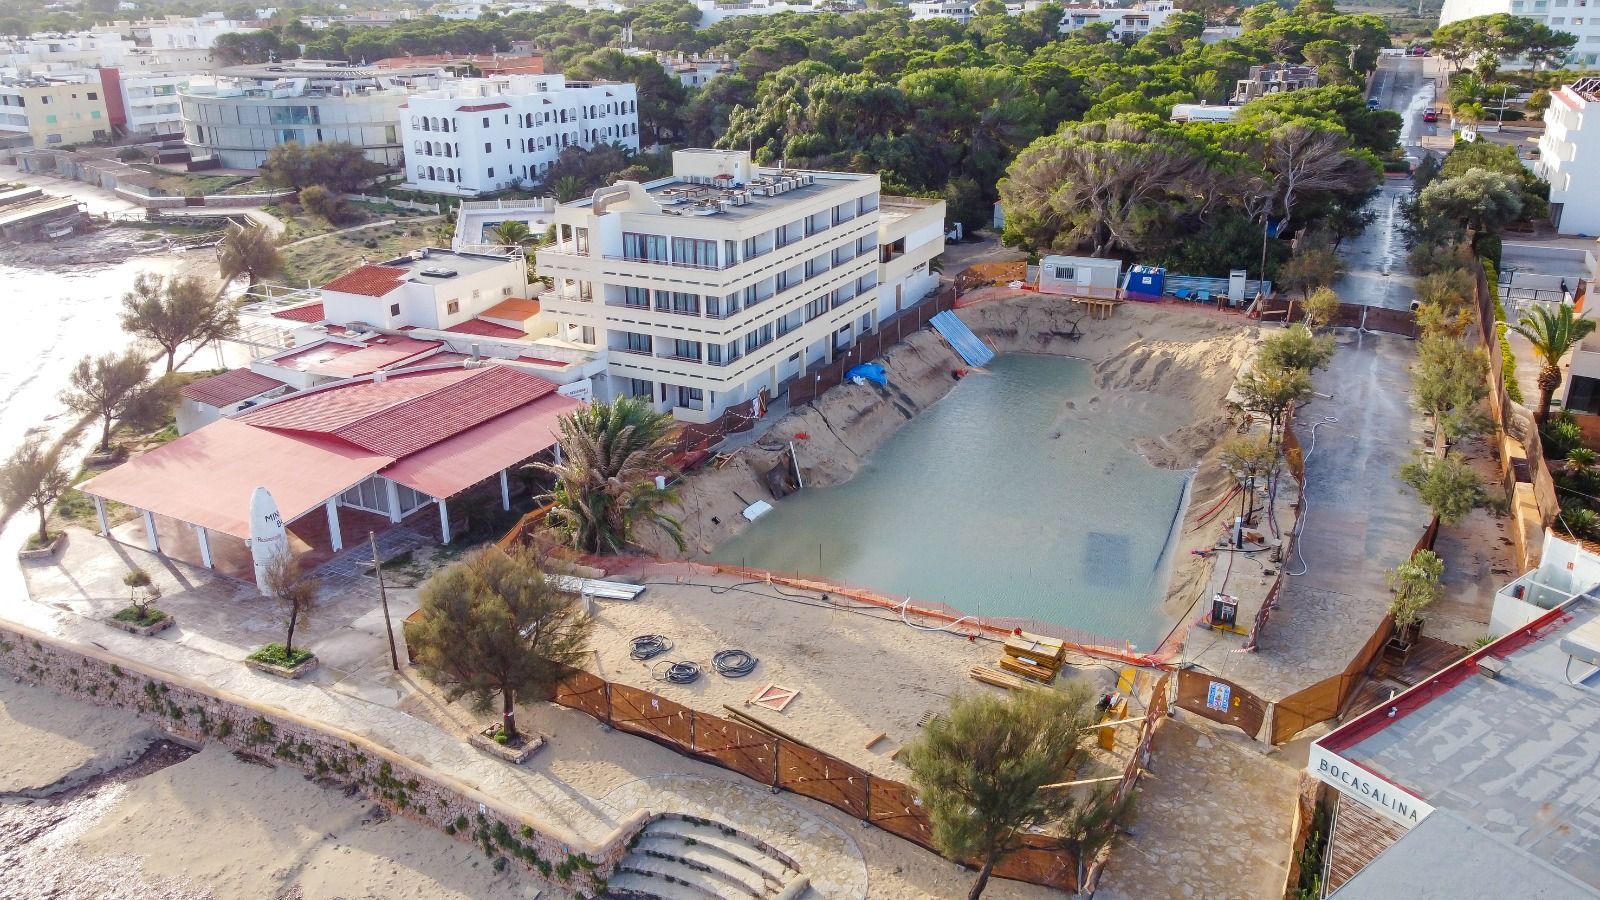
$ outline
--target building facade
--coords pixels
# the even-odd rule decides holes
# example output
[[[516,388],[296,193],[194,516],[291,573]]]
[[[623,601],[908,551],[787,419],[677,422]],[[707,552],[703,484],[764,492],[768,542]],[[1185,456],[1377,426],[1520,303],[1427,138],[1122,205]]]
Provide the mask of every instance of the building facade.
[[[1109,36],[1113,40],[1134,41],[1165,25],[1169,17],[1178,11],[1175,3],[1170,0],[1148,0],[1136,4],[1131,8],[1116,8],[1093,6],[1066,6],[1059,31],[1064,35],[1094,24],[1105,24],[1110,27]]]
[[[1600,17],[1588,13],[1589,0],[1445,0],[1440,15],[1440,25],[1491,14],[1507,14],[1530,19],[1556,30],[1570,33],[1577,37],[1577,43],[1562,65],[1566,67],[1593,68],[1600,64]],[[1524,64],[1516,60],[1506,60],[1506,67],[1517,67]]]
[[[437,78],[436,69],[382,70],[308,61],[294,63],[235,67],[221,71],[216,78],[195,80],[179,92],[184,138],[197,158],[216,157],[224,168],[258,169],[273,147],[293,142],[305,145],[328,142],[348,142],[362,149],[368,159],[388,166],[400,165],[403,157],[400,135],[400,108],[417,84],[432,84]]]
[[[106,92],[98,78],[76,74],[49,78],[0,79],[0,141],[14,145],[28,139],[36,149],[109,139],[113,131],[105,96]]]
[[[1264,65],[1251,66],[1248,77],[1238,80],[1231,102],[1235,104],[1244,104],[1265,95],[1318,87],[1319,83],[1316,67],[1308,65],[1275,63]]]
[[[1534,166],[1535,173],[1549,182],[1551,219],[1563,234],[1600,235],[1600,158],[1600,78],[1584,78],[1551,92],[1551,102],[1544,115],[1545,129],[1539,140],[1539,157]]]
[[[900,301],[928,284],[923,248],[880,262],[882,215],[879,180],[873,175],[757,168],[743,151],[685,150],[673,154],[673,176],[649,183],[620,182],[584,200],[562,205],[556,212],[557,244],[538,253],[538,272],[556,286],[540,296],[542,311],[556,322],[558,338],[606,354],[606,377],[594,387],[601,397],[639,396],[686,422],[711,422],[730,406],[764,395],[778,397],[791,379],[849,346],[880,321],[882,265],[905,261],[889,270],[903,278]],[[932,204],[897,217],[889,227],[920,236],[937,217],[942,237],[943,210]]]
[[[468,196],[492,192],[541,179],[565,148],[618,144],[633,152],[639,149],[637,95],[635,85],[604,82],[567,82],[562,75],[516,75],[446,81],[437,89],[413,94],[401,111],[401,136],[405,149],[408,186],[424,191]]]

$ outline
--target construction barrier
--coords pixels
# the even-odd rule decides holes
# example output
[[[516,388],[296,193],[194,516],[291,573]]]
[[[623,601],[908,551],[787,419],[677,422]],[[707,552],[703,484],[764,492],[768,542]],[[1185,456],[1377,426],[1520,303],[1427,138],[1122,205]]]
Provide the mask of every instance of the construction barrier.
[[[955,308],[956,292],[947,285],[931,296],[879,323],[874,331],[859,336],[851,347],[837,353],[831,363],[799,374],[788,383],[788,401],[791,408],[812,401],[826,391],[842,383],[846,370],[875,359],[890,347],[924,327],[934,315]]]
[[[938,854],[931,836],[931,823],[910,786],[874,775],[811,746],[771,734],[742,723],[695,710],[643,689],[607,681],[587,671],[568,669],[555,686],[553,702],[584,713],[620,731],[644,737],[681,754],[734,771],[758,783],[818,800],[863,821]],[[993,875],[1077,893],[1079,868],[1076,855],[1058,839],[1039,834],[1022,835],[1022,848],[1000,861]],[[1137,750],[1113,796],[1124,797],[1138,778],[1151,734],[1165,706],[1153,700]],[[1155,692],[1158,698],[1165,697],[1165,676]]]
[[[1341,303],[1332,321],[1327,324],[1331,327],[1347,327],[1394,334],[1415,338],[1420,334],[1414,312],[1359,304]],[[1279,295],[1261,300],[1256,307],[1261,319],[1265,321],[1277,321],[1302,322],[1304,317],[1304,302]]]
[[[1225,678],[1190,669],[1179,671],[1176,706],[1216,722],[1237,727],[1254,739],[1259,736],[1270,705],[1246,689]]]

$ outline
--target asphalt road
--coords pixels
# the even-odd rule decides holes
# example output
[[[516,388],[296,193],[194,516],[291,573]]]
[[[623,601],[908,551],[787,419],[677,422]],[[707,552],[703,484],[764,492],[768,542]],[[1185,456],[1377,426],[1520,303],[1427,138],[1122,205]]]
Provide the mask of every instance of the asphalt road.
[[[1411,191],[1410,180],[1389,178],[1365,208],[1375,214],[1375,220],[1362,235],[1344,242],[1340,249],[1348,265],[1347,275],[1333,286],[1343,301],[1392,309],[1408,309],[1415,295],[1414,284],[1406,265],[1407,249],[1401,234],[1400,199]],[[1422,121],[1423,110],[1434,102],[1433,81],[1423,74],[1424,60],[1409,57],[1387,58],[1382,59],[1369,96],[1378,99],[1382,106],[1400,113],[1404,120],[1399,141],[1409,154],[1420,155],[1418,140],[1437,126]]]

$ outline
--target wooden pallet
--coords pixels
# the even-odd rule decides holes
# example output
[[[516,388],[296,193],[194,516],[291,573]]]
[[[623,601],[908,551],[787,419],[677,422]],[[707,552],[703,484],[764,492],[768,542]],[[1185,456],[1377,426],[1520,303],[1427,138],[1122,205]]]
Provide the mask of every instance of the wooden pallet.
[[[982,683],[1011,690],[1020,690],[1035,685],[1024,678],[988,666],[976,665],[971,668],[969,674],[973,679]]]
[[[1049,684],[1053,682],[1057,674],[1056,670],[1042,666],[1030,664],[1020,659],[1004,655],[998,662],[1001,669],[1043,684]]]

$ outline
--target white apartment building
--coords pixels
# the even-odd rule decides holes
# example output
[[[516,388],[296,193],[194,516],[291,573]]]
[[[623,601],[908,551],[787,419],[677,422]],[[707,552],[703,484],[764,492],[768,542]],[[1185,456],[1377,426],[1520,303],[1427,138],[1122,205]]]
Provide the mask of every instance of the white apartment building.
[[[1063,34],[1068,34],[1090,25],[1104,23],[1110,26],[1109,37],[1114,40],[1133,41],[1143,37],[1153,30],[1165,27],[1167,20],[1178,10],[1173,0],[1145,0],[1128,9],[1091,6],[1066,6],[1059,30]]]
[[[198,49],[210,50],[217,38],[225,34],[259,30],[253,25],[229,19],[219,12],[196,16],[169,15],[162,18],[133,21],[121,20],[95,26],[90,30],[92,34],[123,37],[142,47],[157,50]]]
[[[1146,0],[1127,8],[1093,5],[1066,5],[1059,28],[1060,33],[1067,34],[1090,25],[1103,23],[1110,26],[1109,37],[1114,40],[1133,41],[1164,25],[1177,8],[1173,0]],[[968,25],[975,14],[972,0],[917,0],[909,4],[913,20],[948,18]],[[1007,13],[1014,16],[1040,8],[1043,0],[1024,0],[1024,2],[1007,4]]]
[[[1551,102],[1544,115],[1545,129],[1539,140],[1539,156],[1533,171],[1549,182],[1551,219],[1562,234],[1600,235],[1600,78],[1582,78],[1551,92]]]
[[[1440,15],[1440,25],[1481,16],[1503,13],[1528,18],[1557,30],[1571,33],[1577,37],[1577,43],[1563,65],[1567,67],[1595,67],[1600,64],[1600,7],[1596,7],[1588,0],[1445,0]],[[1513,60],[1507,61],[1508,67],[1518,64]]]
[[[618,144],[636,152],[639,148],[636,86],[631,84],[600,82],[567,82],[562,75],[508,75],[491,77],[445,80],[435,89],[412,94],[399,111],[408,186],[421,191],[468,196],[488,193],[540,179],[564,148]]]
[[[823,11],[825,7],[821,4],[791,4],[782,0],[752,0],[746,3],[730,4],[719,3],[718,0],[694,0],[694,5],[701,11],[701,18],[696,24],[696,28],[706,28],[726,19],[754,15],[772,15],[786,12],[803,13],[811,13]]]
[[[932,261],[943,252],[946,227],[946,201],[883,195],[880,199],[878,236],[879,247],[878,288],[878,322],[885,320],[931,295],[939,286],[939,277],[932,267]]]
[[[184,131],[179,94],[199,75],[191,73],[181,73],[118,71],[116,80],[120,91],[123,107],[123,121],[118,123],[129,132],[152,134],[175,134]]]
[[[696,149],[673,153],[673,176],[646,184],[620,182],[556,209],[556,244],[538,252],[538,272],[556,286],[540,295],[541,311],[556,322],[558,339],[605,354],[605,376],[595,383],[596,395],[608,399],[624,396],[649,397],[656,408],[692,424],[714,421],[726,408],[765,393],[776,398],[791,379],[853,344],[859,335],[874,329],[885,309],[880,290],[884,264],[901,278],[900,303],[928,285],[926,237],[935,218],[942,246],[943,203],[915,204],[893,215],[880,209],[880,183],[875,175],[758,168],[746,152]],[[901,231],[909,249],[881,262],[881,232],[886,222],[892,233]]]
[[[970,23],[973,16],[973,3],[968,0],[917,0],[909,4],[912,21],[942,18],[952,19],[964,25]]]

